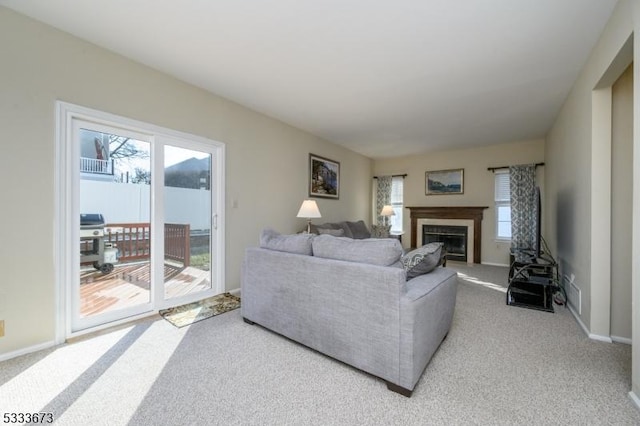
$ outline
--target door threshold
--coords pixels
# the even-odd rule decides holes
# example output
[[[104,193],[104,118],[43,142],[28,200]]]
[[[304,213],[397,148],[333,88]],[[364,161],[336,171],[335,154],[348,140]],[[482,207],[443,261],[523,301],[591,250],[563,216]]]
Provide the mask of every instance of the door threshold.
[[[158,313],[157,311],[152,311],[143,314],[130,317],[120,320],[93,327],[75,332],[70,333],[65,340],[65,343],[75,343],[79,341],[92,338],[135,325],[139,323],[150,321],[155,321],[163,319]]]

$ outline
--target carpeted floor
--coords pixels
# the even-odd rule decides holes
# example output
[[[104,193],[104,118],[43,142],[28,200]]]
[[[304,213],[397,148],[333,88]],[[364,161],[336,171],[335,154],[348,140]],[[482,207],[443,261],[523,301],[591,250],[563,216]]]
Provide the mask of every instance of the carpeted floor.
[[[504,305],[507,268],[450,264],[461,274],[453,328],[427,368],[410,399],[388,391],[384,382],[255,326],[245,325],[238,310],[179,329],[162,320],[147,322],[61,347],[0,363],[0,412],[54,412],[59,425],[189,425],[193,424],[230,425],[380,425],[568,425],[640,425],[640,413],[628,398],[631,370],[631,346],[592,341],[585,336],[569,312],[558,305],[554,314]]]

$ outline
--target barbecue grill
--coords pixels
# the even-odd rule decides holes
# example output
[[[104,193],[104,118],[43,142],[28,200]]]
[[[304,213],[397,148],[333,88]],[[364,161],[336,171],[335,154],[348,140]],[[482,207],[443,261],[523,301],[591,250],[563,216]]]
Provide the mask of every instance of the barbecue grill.
[[[80,214],[80,228],[81,254],[80,259],[81,263],[92,263],[93,267],[105,274],[110,273],[114,268],[113,263],[117,263],[117,249],[114,244],[104,242],[105,229],[105,222],[102,214]]]

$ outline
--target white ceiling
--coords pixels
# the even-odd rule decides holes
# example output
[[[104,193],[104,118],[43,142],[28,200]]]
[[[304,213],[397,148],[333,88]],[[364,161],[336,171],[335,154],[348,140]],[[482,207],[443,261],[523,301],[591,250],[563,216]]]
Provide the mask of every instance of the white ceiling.
[[[617,0],[221,0],[0,0],[0,4],[275,118],[373,158],[394,157],[433,150],[493,144],[544,137],[615,6]]]

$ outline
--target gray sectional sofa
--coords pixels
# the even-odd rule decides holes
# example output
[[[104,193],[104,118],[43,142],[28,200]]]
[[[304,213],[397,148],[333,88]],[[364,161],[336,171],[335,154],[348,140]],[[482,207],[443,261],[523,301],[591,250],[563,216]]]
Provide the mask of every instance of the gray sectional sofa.
[[[408,280],[401,262],[402,248],[399,242],[393,239],[357,239],[311,234],[281,235],[273,232],[266,232],[262,234],[260,247],[247,248],[241,273],[242,315],[247,323],[255,323],[320,352],[385,380],[389,389],[409,397],[428,363],[449,331],[452,321],[456,297],[457,275],[455,271],[439,266],[431,272]]]

